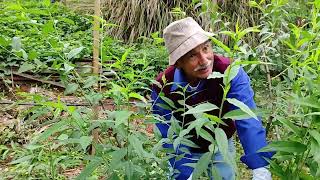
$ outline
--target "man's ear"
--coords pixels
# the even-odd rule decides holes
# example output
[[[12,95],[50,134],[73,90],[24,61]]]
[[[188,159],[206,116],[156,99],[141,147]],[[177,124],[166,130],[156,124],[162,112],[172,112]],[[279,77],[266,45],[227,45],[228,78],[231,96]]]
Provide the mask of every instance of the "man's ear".
[[[181,68],[181,61],[183,60],[180,59],[178,60],[177,61],[174,65],[176,68]]]

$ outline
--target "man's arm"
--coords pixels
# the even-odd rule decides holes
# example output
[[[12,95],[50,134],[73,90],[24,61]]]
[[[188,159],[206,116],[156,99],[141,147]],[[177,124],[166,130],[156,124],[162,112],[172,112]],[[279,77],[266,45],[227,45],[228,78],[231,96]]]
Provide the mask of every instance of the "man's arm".
[[[268,162],[262,157],[271,158],[274,153],[266,152],[256,152],[267,145],[266,136],[266,132],[262,124],[261,119],[257,120],[253,118],[248,119],[238,120],[235,121],[237,132],[245,153],[245,155],[241,157],[241,161],[247,165],[251,169],[256,169],[268,165]],[[253,97],[254,93],[250,85],[250,80],[248,76],[241,66],[237,75],[231,82],[231,87],[228,93],[227,98],[235,98],[240,101],[247,105],[250,109],[255,109],[256,107]],[[239,108],[231,104],[230,110],[238,109]]]

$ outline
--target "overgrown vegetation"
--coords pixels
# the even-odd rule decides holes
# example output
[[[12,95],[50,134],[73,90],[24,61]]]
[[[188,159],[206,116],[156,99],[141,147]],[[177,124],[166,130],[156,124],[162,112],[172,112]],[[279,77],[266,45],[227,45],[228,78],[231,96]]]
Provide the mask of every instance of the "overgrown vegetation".
[[[16,68],[19,73],[34,74],[49,70],[59,76],[66,89],[63,94],[56,94],[52,97],[39,93],[15,93],[12,99],[18,102],[10,106],[3,106],[0,111],[5,115],[9,114],[16,120],[10,124],[1,124],[0,166],[3,178],[38,178],[62,179],[71,178],[85,179],[89,178],[124,179],[166,179],[169,172],[167,165],[168,158],[162,148],[163,139],[158,142],[154,135],[146,131],[148,125],[159,121],[163,121],[163,117],[153,117],[150,111],[152,105],[148,98],[150,87],[156,74],[165,68],[167,61],[167,54],[160,34],[152,31],[163,26],[155,26],[147,31],[152,37],[140,37],[137,44],[125,44],[108,36],[105,32],[115,26],[111,22],[101,21],[101,65],[103,70],[98,76],[91,73],[91,66],[79,72],[75,63],[85,58],[91,59],[92,43],[92,17],[78,14],[58,4],[51,4],[49,0],[12,1],[2,0],[0,4],[0,77],[7,83],[11,82],[10,73]],[[253,20],[244,25],[245,18],[240,19],[241,14],[228,16],[220,10],[210,1],[194,1],[169,4],[163,1],[152,9],[156,12],[165,5],[171,8],[176,7],[172,12],[177,16],[195,15],[194,9],[198,8],[201,18],[207,17],[206,22],[215,28],[215,36],[211,38],[215,52],[233,58],[233,63],[225,74],[214,73],[209,78],[224,78],[224,96],[228,91],[229,84],[241,65],[249,72],[256,88],[259,107],[268,111],[262,116],[272,141],[264,150],[276,150],[276,154],[271,162],[270,168],[274,176],[283,179],[319,179],[320,175],[320,105],[319,98],[320,94],[319,59],[320,52],[319,27],[320,1],[292,1],[280,0],[262,1],[242,1],[240,11],[250,6],[250,10],[257,13],[248,14]],[[220,128],[213,128],[216,140],[200,129],[204,125],[208,126],[220,123],[222,119],[249,116],[256,117],[257,110],[251,110],[234,99],[227,99],[225,95],[223,100],[240,107],[241,111],[234,111],[218,117],[206,116],[205,111],[222,108],[211,104],[201,104],[195,107],[184,107],[184,115],[193,114],[198,118],[186,130],[172,118],[171,123],[175,125],[171,130],[172,137],[166,140],[177,147],[181,144],[194,145],[184,137],[192,128],[196,128],[199,135],[208,138],[212,143],[210,151],[202,157],[202,161],[195,165],[197,170],[194,178],[206,175],[206,168],[211,162],[211,156],[218,149],[225,155],[227,138]],[[149,23],[157,20],[164,21],[163,25],[171,21],[169,9],[163,12],[168,16],[159,19],[155,19],[163,16],[150,16],[148,21],[140,21],[143,13],[148,8],[135,6],[140,15],[134,16],[132,20],[123,19],[118,21]],[[81,99],[82,106],[75,106],[63,101],[64,95],[72,95]],[[141,31],[132,26],[124,31],[137,33],[131,37],[142,36]],[[17,104],[23,102],[37,105],[23,109],[17,108]],[[99,139],[93,141],[92,132],[96,128],[99,132]],[[174,108],[174,103],[164,98],[169,108]],[[235,167],[235,161],[225,156],[226,161]],[[219,3],[219,7],[229,7],[227,2]],[[6,93],[0,93],[0,99],[7,99]],[[112,108],[106,106],[106,100],[111,100]],[[253,43],[250,37],[258,37]],[[122,4],[123,9],[131,7]],[[145,24],[139,28],[147,28]],[[125,10],[128,14],[132,9]],[[117,23],[123,28],[123,24]]]

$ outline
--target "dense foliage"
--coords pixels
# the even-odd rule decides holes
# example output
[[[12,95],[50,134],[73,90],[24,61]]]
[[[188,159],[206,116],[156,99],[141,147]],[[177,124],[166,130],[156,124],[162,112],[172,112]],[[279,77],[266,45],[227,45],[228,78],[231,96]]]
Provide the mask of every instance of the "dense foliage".
[[[186,135],[192,128],[196,129],[199,135],[213,142],[210,149],[195,166],[197,170],[193,178],[206,175],[206,168],[212,161],[210,157],[219,149],[225,157],[225,161],[235,167],[235,161],[227,157],[226,136],[220,128],[211,128],[217,139],[200,129],[204,125],[214,127],[226,118],[240,119],[244,117],[256,117],[262,111],[252,110],[238,100],[226,98],[230,82],[237,72],[240,65],[244,66],[251,76],[256,91],[259,107],[268,111],[263,116],[272,142],[264,150],[277,152],[271,162],[270,169],[275,177],[282,179],[319,179],[320,175],[320,105],[319,98],[320,94],[319,57],[320,53],[319,26],[320,1],[288,1],[284,0],[260,1],[251,1],[247,4],[261,13],[261,17],[256,26],[247,28],[242,26],[240,22],[221,22],[224,15],[215,9],[211,1],[192,1],[191,6],[200,7],[203,14],[209,15],[211,25],[219,24],[219,28],[211,39],[215,46],[215,52],[233,58],[232,64],[224,74],[214,73],[209,78],[223,78],[225,87],[223,100],[235,105],[242,109],[215,117],[206,115],[206,111],[223,108],[206,103],[193,107],[185,107],[176,111],[183,111],[184,115],[193,114],[197,119],[185,130],[175,119],[171,120],[172,128],[168,131],[171,136],[167,139],[158,139],[156,130],[155,135],[146,133],[147,125],[164,120],[162,116],[152,116],[150,109],[154,105],[149,102],[150,84],[154,83],[163,88],[152,80],[159,71],[163,70],[167,61],[167,54],[163,46],[163,42],[158,33],[153,33],[150,38],[141,37],[136,44],[124,44],[106,35],[106,30],[114,25],[101,20],[101,72],[98,76],[91,73],[90,67],[79,72],[75,63],[85,58],[91,59],[92,43],[92,17],[74,12],[57,3],[51,4],[49,0],[12,1],[2,0],[0,4],[0,77],[10,83],[11,69],[17,68],[19,73],[41,73],[48,70],[59,75],[61,81],[65,87],[64,95],[72,95],[80,98],[86,106],[73,106],[61,101],[62,93],[53,98],[41,93],[19,93],[13,97],[20,102],[31,102],[37,105],[17,112],[15,116],[17,120],[14,124],[1,126],[0,146],[2,177],[10,178],[64,179],[75,176],[79,179],[93,178],[128,179],[165,179],[168,173],[167,160],[161,145],[164,141],[173,143],[175,149],[182,144],[190,146],[195,145],[187,139]],[[107,99],[112,99],[112,109],[97,108]],[[164,97],[159,96],[168,104],[165,108],[173,109],[174,103]],[[260,38],[258,42],[250,43],[249,37],[254,34]],[[14,104],[0,110],[5,113],[13,111]],[[93,130],[99,130],[99,138],[94,141],[92,136]],[[184,12],[178,12],[176,8],[174,12],[184,17]],[[79,171],[70,176],[66,175],[71,171]],[[228,45],[223,44],[227,37]],[[106,87],[102,92],[99,87]],[[6,97],[1,93],[1,100]]]

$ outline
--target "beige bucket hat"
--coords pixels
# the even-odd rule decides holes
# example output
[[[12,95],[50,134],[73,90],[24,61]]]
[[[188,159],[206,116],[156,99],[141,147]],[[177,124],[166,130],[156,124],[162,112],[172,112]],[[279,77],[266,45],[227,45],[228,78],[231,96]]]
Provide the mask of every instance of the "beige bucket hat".
[[[193,18],[189,17],[183,19],[175,21],[168,25],[164,30],[164,37],[165,45],[169,53],[169,65],[174,65],[180,57],[181,57],[199,45],[205,42],[209,39],[209,36],[213,36],[213,33],[210,33],[203,30],[200,26]]]

